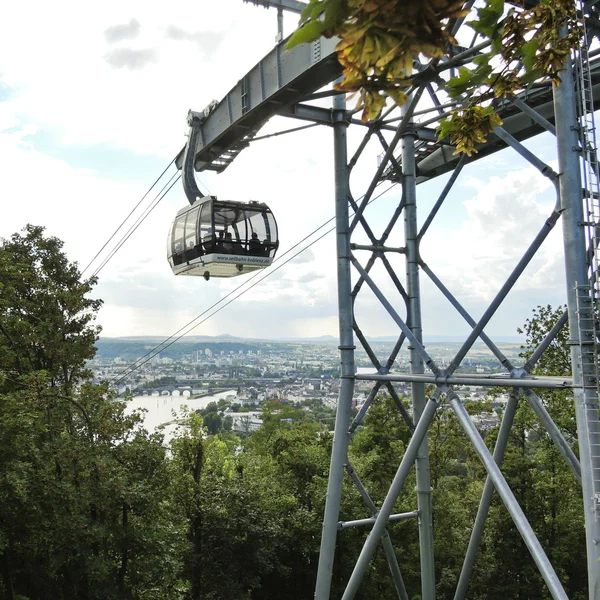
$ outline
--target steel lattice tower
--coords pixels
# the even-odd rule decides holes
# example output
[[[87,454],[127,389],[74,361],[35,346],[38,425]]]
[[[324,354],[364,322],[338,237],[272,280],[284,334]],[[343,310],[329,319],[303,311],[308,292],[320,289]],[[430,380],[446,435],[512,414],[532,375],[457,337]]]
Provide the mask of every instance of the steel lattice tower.
[[[456,156],[448,140],[438,141],[435,132],[438,122],[465,99],[448,99],[440,83],[458,67],[468,64],[488,45],[475,39],[451,59],[436,65],[419,64],[408,104],[401,109],[390,106],[373,123],[361,124],[347,108],[342,96],[319,90],[342,73],[333,51],[335,40],[322,40],[286,51],[284,39],[217,104],[204,112],[196,152],[196,170],[224,170],[271,116],[280,115],[331,126],[334,138],[335,189],[341,378],[315,596],[317,600],[329,599],[338,529],[359,525],[371,527],[342,598],[348,600],[355,596],[377,546],[382,544],[399,598],[409,599],[386,526],[392,521],[418,517],[422,592],[423,600],[435,599],[432,494],[429,471],[428,428],[440,406],[454,414],[488,473],[454,600],[464,599],[494,490],[500,495],[554,599],[567,599],[563,586],[503,475],[501,465],[519,402],[528,402],[582,486],[587,546],[587,567],[590,599],[600,600],[600,423],[598,417],[598,328],[595,313],[599,289],[598,233],[600,229],[600,197],[593,103],[600,98],[600,63],[589,49],[588,39],[580,52],[565,63],[561,86],[539,85],[514,98],[496,103],[503,122],[471,158]],[[475,320],[421,254],[421,242],[466,165],[509,146],[552,183],[556,204],[531,235],[531,243],[480,318]],[[568,310],[525,364],[513,364],[484,330],[555,227],[562,228]],[[386,388],[413,433],[382,505],[376,506],[348,458],[349,439],[364,419],[378,391]],[[422,314],[421,279],[428,278],[472,329],[453,358],[444,368],[435,362],[423,345],[423,330],[429,330]],[[501,386],[511,389],[494,451],[490,453],[453,387],[460,385]],[[356,301],[369,290],[397,327],[397,343],[383,361],[375,353],[355,311]],[[535,390],[572,388],[577,424],[580,461],[546,409]],[[565,323],[569,322],[572,376],[567,378],[531,376],[532,370]],[[401,184],[402,196],[381,236],[375,235],[367,209],[380,182],[387,179]],[[491,377],[457,371],[476,340],[481,340],[497,359],[505,374]],[[383,156],[365,191],[350,189],[350,174],[371,138],[380,142]],[[346,472],[373,518],[344,523],[339,522],[340,501]],[[450,178],[419,229],[416,212],[421,209],[419,184],[449,172]],[[541,132],[550,132],[555,138],[558,173],[523,145],[523,141]],[[409,513],[393,515],[393,507],[414,464],[416,471],[418,505]],[[371,391],[356,417],[351,421],[352,397],[356,381],[371,381]],[[279,32],[282,28],[281,9],[299,12],[303,4],[294,0],[250,0],[256,4],[278,7]],[[377,371],[371,376],[356,373],[355,346],[359,343]],[[348,157],[347,128],[365,126],[365,136],[352,156]],[[410,373],[396,372],[394,363],[403,345],[410,351]],[[410,411],[405,408],[393,386],[397,381],[411,384]],[[333,110],[309,103],[333,94]],[[390,256],[404,256],[404,274],[394,268]],[[402,233],[403,243],[394,247],[387,245],[391,233]],[[578,5],[584,15],[597,11],[592,2]],[[394,296],[385,293],[381,273],[391,282]],[[456,22],[453,33],[459,37],[463,22]],[[435,391],[426,398],[426,386]]]
[[[546,99],[517,98],[511,103],[541,127],[555,134],[559,169],[558,173],[527,149],[516,137],[526,137],[518,127],[510,134],[504,126],[495,128],[495,140],[511,147],[553,183],[557,202],[515,268],[477,322],[429,267],[420,253],[421,241],[468,159],[453,159],[447,148],[432,142],[431,131],[412,120],[425,94],[439,107],[448,107],[449,101],[431,79],[415,87],[391,141],[385,143],[380,129],[366,133],[380,136],[385,154],[361,202],[355,202],[349,187],[349,164],[355,164],[358,155],[347,161],[345,139],[346,118],[343,103],[336,102],[335,150],[341,382],[315,599],[328,599],[337,531],[349,525],[338,521],[344,470],[348,473],[374,518],[351,523],[372,526],[343,595],[343,600],[354,598],[379,542],[383,545],[399,598],[409,599],[386,528],[389,521],[418,516],[420,545],[422,598],[435,599],[433,524],[427,430],[443,399],[450,407],[489,473],[454,599],[464,599],[494,489],[498,492],[528,548],[553,598],[567,598],[559,579],[500,469],[519,400],[527,399],[582,485],[586,527],[590,598],[600,598],[600,511],[600,466],[597,373],[597,328],[594,321],[595,283],[590,274],[594,269],[598,212],[588,200],[597,197],[592,189],[597,173],[592,126],[587,128],[588,138],[582,142],[582,119],[591,111],[576,113],[576,93],[591,96],[592,80],[589,62],[583,63],[578,57],[575,61],[582,85],[575,85],[571,60],[566,64],[561,86],[547,91]],[[562,222],[568,305],[568,311],[525,365],[513,365],[484,330],[554,227]],[[375,506],[348,458],[348,441],[363,419],[380,387],[387,386],[399,409],[403,409],[392,382],[410,382],[412,414],[403,416],[414,431],[382,506]],[[439,367],[423,346],[420,279],[427,276],[473,329],[447,367]],[[489,451],[455,391],[454,385],[510,386],[512,388],[493,455]],[[387,361],[379,361],[356,320],[353,307],[360,292],[368,287],[398,327],[398,341]],[[557,388],[572,386],[577,419],[581,464],[535,392],[537,388]],[[374,236],[364,212],[380,179],[396,175],[402,186],[402,199],[382,237]],[[566,322],[570,325],[573,373],[571,380],[529,375],[539,358]],[[453,161],[453,174],[419,231],[417,224],[417,183],[431,163],[443,171]],[[455,372],[477,339],[482,340],[504,368],[506,376],[486,377]],[[418,505],[413,514],[391,514],[414,463],[416,471]],[[402,307],[390,301],[370,271],[381,260],[404,302]],[[350,420],[354,381],[372,380],[372,391],[354,420]],[[378,372],[374,375],[355,375],[354,354],[355,339],[363,347]],[[410,375],[393,372],[394,359],[403,343],[409,343]],[[584,144],[590,145],[591,166],[587,192],[582,199],[581,157]],[[405,255],[405,284],[395,275],[385,255],[396,251]],[[385,240],[401,218],[404,222],[404,244],[398,248],[385,247]],[[353,236],[361,228],[371,244],[353,244]],[[434,392],[426,399],[425,384],[433,386]],[[427,123],[435,127],[438,116]],[[545,105],[552,98],[552,112]]]

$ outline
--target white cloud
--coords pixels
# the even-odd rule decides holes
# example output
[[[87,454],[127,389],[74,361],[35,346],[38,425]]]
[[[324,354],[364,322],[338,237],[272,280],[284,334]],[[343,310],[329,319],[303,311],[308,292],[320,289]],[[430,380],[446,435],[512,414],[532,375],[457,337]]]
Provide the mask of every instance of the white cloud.
[[[0,236],[8,236],[28,222],[46,225],[49,233],[64,239],[68,255],[85,266],[158,175],[156,164],[164,165],[184,145],[187,109],[201,110],[212,98],[221,98],[273,45],[276,14],[233,0],[192,4],[179,0],[160,5],[136,0],[89,5],[67,0],[60,11],[44,2],[5,5],[0,23],[0,200],[3,215]],[[466,170],[422,243],[423,257],[476,318],[481,314],[550,212],[553,199],[550,183],[531,169],[516,168],[513,156],[504,152]],[[220,281],[173,277],[165,257],[165,236],[176,211],[187,202],[177,186],[102,272],[98,292],[106,301],[99,317],[107,335],[171,334],[251,278]],[[265,201],[275,211],[280,234],[280,256],[334,215],[333,141],[330,128],[323,127],[252,143],[223,174],[201,173],[200,182],[221,199]],[[337,309],[335,237],[332,233],[280,269],[270,268],[268,278],[200,326],[201,333],[252,335],[337,335]],[[495,330],[510,334],[549,288],[563,290],[560,234],[557,230],[548,240],[494,322]],[[423,310],[431,333],[454,333],[467,329],[423,275]],[[356,306],[358,322],[368,335],[389,335],[398,329],[369,292],[360,293]],[[352,174],[352,193],[357,200],[372,180],[382,148],[373,136]],[[379,237],[401,197],[397,187],[367,208],[370,226]],[[381,265],[375,266],[373,276],[403,316],[403,302]],[[439,187],[439,181],[418,187],[420,218]],[[277,117],[260,133],[269,133],[299,124]],[[386,245],[402,245],[403,222],[400,218]],[[400,280],[404,281],[404,255],[388,256]],[[366,130],[353,126],[348,133],[352,151]],[[286,17],[288,32],[298,18]],[[359,233],[354,242],[367,243],[367,236]],[[333,222],[314,235],[316,240]]]
[[[141,25],[134,17],[126,24],[119,24],[110,26],[104,30],[104,36],[107,43],[111,44],[126,40],[136,39],[140,35]]]
[[[178,0],[165,4],[154,4],[140,1],[110,2],[92,6],[66,0],[60,11],[41,1],[32,4],[13,3],[4,7],[0,28],[1,79],[10,87],[27,119],[55,132],[68,144],[112,144],[141,153],[158,153],[170,158],[183,144],[185,117],[189,108],[200,110],[213,98],[222,96],[270,48],[274,34],[274,21],[264,18],[264,12],[236,0],[222,0],[218,3],[189,3]],[[165,29],[186,32],[190,22],[202,23],[207,32],[206,43],[183,46],[165,38]],[[111,42],[126,40],[127,47],[107,46],[106,33],[108,29]],[[114,69],[105,62],[106,55],[113,65],[130,67],[126,69]],[[227,41],[219,45],[214,42],[220,37]],[[36,12],[36,19],[31,19],[31,10]],[[142,64],[147,68],[131,71]]]
[[[129,48],[116,48],[105,54],[104,58],[110,66],[117,69],[126,68],[132,71],[139,70],[151,64],[157,63],[159,59],[158,51],[154,48],[137,49]]]

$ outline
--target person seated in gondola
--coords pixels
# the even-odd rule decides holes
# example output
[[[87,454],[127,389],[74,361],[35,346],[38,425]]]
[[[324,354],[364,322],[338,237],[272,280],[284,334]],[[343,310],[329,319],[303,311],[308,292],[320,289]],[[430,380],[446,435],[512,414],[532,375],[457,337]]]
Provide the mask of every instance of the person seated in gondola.
[[[251,233],[251,238],[248,243],[249,254],[257,256],[261,255],[262,249],[262,245],[260,241],[256,232]]]
[[[233,254],[234,250],[234,244],[231,232],[226,232],[225,235],[223,243],[223,252],[231,254]]]
[[[173,264],[178,265],[182,264],[184,262],[183,245],[181,241],[177,241],[174,245],[174,251],[172,259],[173,259]]]
[[[223,253],[224,251],[224,231],[219,231],[218,234],[218,238],[216,242],[216,246],[215,251],[218,253]]]
[[[185,252],[185,260],[188,262],[197,258],[202,255],[202,244],[195,245],[195,239],[191,239],[187,241],[187,248]]]

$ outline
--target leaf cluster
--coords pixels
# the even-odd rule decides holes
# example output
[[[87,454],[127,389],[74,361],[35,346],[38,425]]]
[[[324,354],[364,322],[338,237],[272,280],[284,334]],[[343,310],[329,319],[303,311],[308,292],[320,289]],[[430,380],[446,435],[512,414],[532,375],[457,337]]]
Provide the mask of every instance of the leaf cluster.
[[[469,156],[477,151],[476,144],[484,141],[491,130],[485,121],[469,137],[463,133],[473,126],[473,112],[469,109],[482,106],[491,99],[509,97],[525,89],[535,82],[550,80],[554,86],[560,85],[560,74],[564,69],[564,64],[572,49],[577,48],[581,42],[582,28],[577,16],[573,0],[543,0],[531,9],[518,9],[512,6],[507,12],[504,0],[486,0],[485,5],[477,9],[477,17],[467,24],[478,34],[491,42],[490,49],[474,58],[474,68],[461,67],[458,74],[445,84],[450,98],[469,97],[468,107],[452,112],[451,116],[442,120],[437,132],[441,138],[450,133],[450,141],[456,141],[456,154],[464,152]],[[494,125],[501,125],[500,119],[496,117]]]
[[[311,0],[301,16],[302,27],[291,37],[288,47],[315,39],[321,35],[329,37],[337,36],[341,39],[336,48],[339,62],[344,67],[342,83],[336,84],[337,89],[349,92],[360,92],[358,106],[363,108],[362,119],[366,121],[377,117],[389,96],[400,106],[407,101],[406,91],[410,86],[414,58],[421,54],[429,58],[441,58],[444,54],[446,45],[457,43],[446,28],[448,20],[466,15],[468,11],[462,10],[463,0]]]
[[[491,106],[473,105],[452,111],[451,116],[443,120],[438,129],[438,133],[441,139],[449,135],[450,143],[456,147],[454,154],[464,153],[470,156],[476,151],[476,144],[485,142],[488,134],[492,132],[494,127],[501,125],[501,119]]]
[[[463,0],[310,0],[300,18],[300,27],[291,38],[287,48],[314,40],[321,36],[341,38],[336,47],[338,59],[343,68],[343,80],[334,86],[340,90],[359,94],[357,108],[363,108],[362,121],[377,119],[389,96],[399,106],[408,101],[407,91],[413,86],[413,64],[420,56],[430,59],[431,68],[444,57],[451,58],[456,41],[452,35],[450,26],[456,19],[470,16],[472,9],[475,17],[468,24],[482,38],[491,42],[489,50],[475,57],[472,67],[461,66],[458,75],[445,83],[450,97],[468,99],[468,105],[441,122],[439,134],[440,139],[455,131],[451,138],[457,142],[457,153],[474,154],[477,144],[484,141],[491,130],[489,125],[500,124],[499,118],[491,117],[491,111],[481,114],[469,109],[474,106],[484,106],[489,99],[510,96],[536,81],[548,79],[558,86],[565,59],[580,44],[582,30],[576,14],[573,0],[542,0],[532,8],[506,8],[504,0],[487,0],[477,9],[466,8]],[[465,131],[474,126],[473,135],[464,135]]]

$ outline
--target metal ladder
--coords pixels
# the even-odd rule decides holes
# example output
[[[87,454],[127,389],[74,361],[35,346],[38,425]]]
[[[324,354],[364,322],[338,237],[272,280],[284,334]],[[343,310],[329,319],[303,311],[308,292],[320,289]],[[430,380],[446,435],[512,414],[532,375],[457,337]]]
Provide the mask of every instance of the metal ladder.
[[[574,67],[577,95],[580,147],[583,159],[582,170],[583,193],[585,200],[586,225],[588,242],[588,262],[590,269],[590,281],[592,298],[596,300],[600,295],[600,196],[600,175],[596,139],[593,94],[588,47],[588,39],[584,21],[583,28],[583,38],[581,46],[575,56]],[[579,7],[583,12],[583,3],[579,0]]]
[[[588,48],[588,38],[584,21],[582,43],[574,58],[574,71],[577,95],[580,149],[582,154],[582,177],[586,232],[588,252],[589,283],[578,286],[576,292],[582,379],[584,401],[586,436],[592,468],[593,478],[594,515],[596,520],[600,519],[600,417],[599,408],[600,386],[599,360],[600,330],[597,317],[600,312],[600,175],[596,142],[593,95]],[[583,11],[583,1],[578,0],[578,8]]]
[[[592,471],[592,490],[594,501],[594,514],[596,520],[600,519],[600,438],[599,387],[598,358],[598,327],[591,285],[577,286],[577,311],[579,331],[579,342],[581,361],[582,383],[584,394],[585,425],[586,429],[585,436],[587,441]]]

